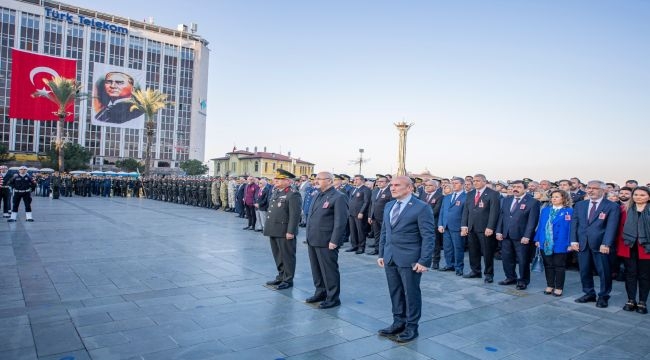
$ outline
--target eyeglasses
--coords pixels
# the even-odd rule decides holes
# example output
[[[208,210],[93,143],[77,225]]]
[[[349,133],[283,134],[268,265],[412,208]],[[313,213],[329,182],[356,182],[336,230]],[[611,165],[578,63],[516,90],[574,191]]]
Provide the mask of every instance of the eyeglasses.
[[[320,180],[318,181],[325,180],[333,180],[329,178],[317,178],[314,180]]]

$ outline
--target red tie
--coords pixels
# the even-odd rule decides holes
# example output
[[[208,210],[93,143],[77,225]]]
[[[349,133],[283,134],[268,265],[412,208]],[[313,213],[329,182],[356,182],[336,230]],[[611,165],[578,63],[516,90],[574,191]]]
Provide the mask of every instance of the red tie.
[[[477,190],[474,201],[474,205],[477,206],[478,203],[480,198],[480,191]]]

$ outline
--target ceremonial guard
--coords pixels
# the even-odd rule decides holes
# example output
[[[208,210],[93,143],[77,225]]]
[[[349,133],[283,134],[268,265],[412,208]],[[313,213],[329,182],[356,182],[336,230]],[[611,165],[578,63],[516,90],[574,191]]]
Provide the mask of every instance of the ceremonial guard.
[[[13,187],[14,191],[13,200],[13,205],[11,217],[7,222],[15,222],[17,217],[18,210],[21,199],[25,203],[26,221],[33,222],[31,206],[31,192],[36,188],[36,181],[31,175],[27,173],[27,167],[22,165],[19,169],[19,173],[14,175],[9,181],[9,186]]]
[[[0,202],[2,202],[3,212],[3,218],[10,218],[10,204],[11,194],[10,187],[8,183],[11,177],[8,172],[6,166],[2,165],[0,168]]]
[[[62,184],[62,180],[60,176],[58,171],[55,171],[52,177],[51,183],[52,193],[52,198],[55,199],[59,199],[60,195],[60,189]]]
[[[267,282],[267,285],[275,285],[278,290],[286,289],[292,287],[296,264],[296,238],[301,215],[301,199],[299,193],[291,191],[290,187],[292,180],[295,176],[291,173],[283,169],[278,169],[274,181],[275,189],[269,202],[268,216],[264,227],[263,234],[270,237],[270,242],[271,248],[278,272],[275,279]]]

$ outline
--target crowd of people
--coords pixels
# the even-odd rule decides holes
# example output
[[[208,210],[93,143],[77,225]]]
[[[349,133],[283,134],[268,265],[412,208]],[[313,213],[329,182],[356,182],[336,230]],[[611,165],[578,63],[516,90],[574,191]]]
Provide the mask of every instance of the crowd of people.
[[[529,179],[489,182],[483,174],[445,179],[421,179],[377,174],[374,179],[325,172],[297,177],[281,168],[273,179],[249,176],[204,178],[188,177],[146,177],[138,180],[87,176],[73,177],[56,173],[49,177],[33,178],[21,167],[19,173],[9,176],[1,166],[3,215],[14,220],[21,199],[25,204],[28,220],[32,221],[29,194],[43,183],[40,192],[45,197],[52,191],[54,198],[75,193],[80,196],[143,196],[155,200],[232,212],[246,221],[243,230],[257,231],[268,237],[278,273],[266,284],[278,290],[292,288],[296,262],[296,244],[299,228],[304,226],[315,291],[306,301],[324,309],[340,305],[340,277],[338,269],[338,254],[344,243],[350,243],[345,252],[378,256],[377,264],[385,269],[393,304],[394,324],[378,333],[404,343],[416,338],[421,304],[419,286],[421,273],[429,270],[452,271],[460,277],[493,283],[495,260],[500,258],[504,276],[497,284],[525,291],[531,280],[531,263],[536,254],[543,260],[546,285],[543,294],[559,297],[563,295],[567,268],[576,264],[580,274],[583,295],[574,300],[579,303],[595,302],[598,308],[608,308],[613,279],[624,281],[628,300],[622,309],[646,315],[650,282],[650,184],[641,187],[636,180],[629,180],[622,186],[597,180],[582,183],[578,178],[536,181]],[[8,211],[10,189],[13,189],[13,212]],[[468,269],[465,263],[465,252],[469,253]],[[599,286],[596,290],[594,275],[599,277]]]
[[[239,217],[247,219],[244,230],[257,230],[270,237],[272,251],[278,270],[277,277],[266,284],[280,290],[292,287],[295,267],[295,238],[299,227],[306,227],[306,237],[316,292],[307,302],[321,302],[321,309],[339,305],[339,278],[337,262],[339,249],[346,242],[350,243],[345,252],[379,256],[378,264],[386,269],[391,293],[395,323],[379,333],[404,342],[417,337],[417,328],[419,300],[419,279],[411,276],[427,270],[454,271],[457,276],[494,283],[494,258],[502,260],[504,276],[497,284],[525,291],[530,283],[532,261],[537,251],[543,262],[546,285],[543,294],[559,297],[564,294],[566,268],[575,264],[579,270],[583,294],[574,301],[578,303],[594,302],[598,308],[608,308],[613,279],[624,280],[628,299],[623,309],[646,315],[648,294],[650,290],[650,217],[650,188],[630,179],[622,186],[597,180],[583,183],[577,178],[556,181],[524,179],[505,182],[489,182],[482,174],[446,179],[394,179],[389,175],[378,175],[372,181],[360,175],[320,173],[291,180],[289,175],[280,175],[269,185],[269,180],[250,177],[220,180],[234,196],[235,202],[224,202],[226,211],[235,211]],[[332,210],[327,220],[312,217],[331,207],[345,213],[343,227],[339,216]],[[282,230],[271,235],[265,230],[270,223],[286,225]],[[428,205],[425,210],[409,211],[404,221],[400,214],[420,203]],[[294,206],[287,202],[287,192],[299,195],[300,203]],[[410,222],[411,229],[396,237],[401,221]],[[346,205],[334,205],[331,191],[340,194]],[[397,206],[399,192],[406,205]],[[469,252],[469,270],[465,265],[465,252]],[[594,274],[600,279],[597,290],[594,281]],[[323,186],[329,175],[332,186]],[[402,193],[405,188],[411,189],[408,197]],[[282,212],[282,219],[273,219]],[[321,198],[326,192],[328,200]]]

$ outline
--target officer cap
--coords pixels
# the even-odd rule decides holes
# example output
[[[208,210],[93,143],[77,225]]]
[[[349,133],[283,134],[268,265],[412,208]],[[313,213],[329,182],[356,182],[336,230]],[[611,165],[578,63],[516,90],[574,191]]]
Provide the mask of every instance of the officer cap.
[[[317,174],[312,174],[309,176],[309,180],[315,180],[317,176]]]
[[[531,182],[533,182],[533,180],[529,178],[523,178],[522,181],[527,184]]]
[[[294,179],[295,177],[295,175],[288,171],[283,169],[276,169],[277,172],[274,178],[277,179]]]
[[[338,174],[333,174],[334,179],[343,180],[343,179],[342,175]]]
[[[423,179],[419,177],[416,177],[413,179],[415,183],[422,183],[423,181]]]
[[[27,170],[27,167],[23,165],[19,167],[19,170]]]
[[[340,175],[341,179],[349,180],[352,178],[349,175],[345,174],[340,174],[339,177]]]

